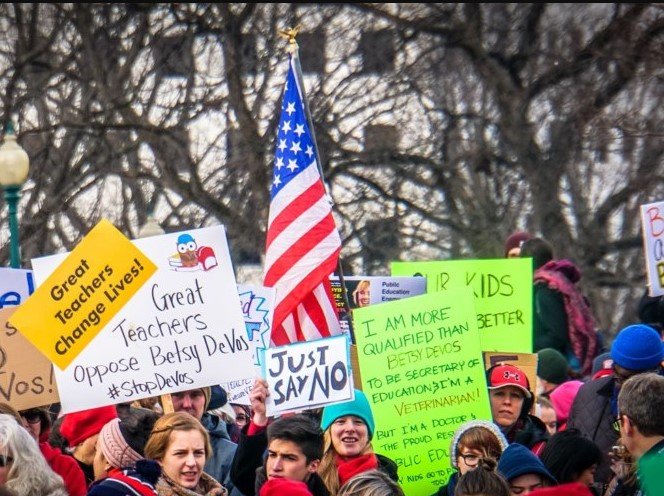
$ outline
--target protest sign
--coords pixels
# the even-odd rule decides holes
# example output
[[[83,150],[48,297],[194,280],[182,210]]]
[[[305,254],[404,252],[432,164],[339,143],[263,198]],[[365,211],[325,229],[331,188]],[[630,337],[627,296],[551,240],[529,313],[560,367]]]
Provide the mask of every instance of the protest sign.
[[[657,296],[664,295],[664,202],[658,202],[641,205],[641,211],[642,229],[645,257],[647,269],[649,294],[651,296]]]
[[[350,308],[352,309],[418,295],[426,294],[426,277],[388,277],[366,276],[344,276],[344,283],[348,297]],[[338,277],[330,275],[331,287],[341,326],[343,331],[349,333],[349,328],[341,284]]]
[[[261,375],[260,360],[263,351],[269,347],[271,326],[274,307],[275,289],[259,286],[244,285],[240,284],[238,288],[242,312],[246,328],[247,336],[253,351],[253,362],[256,367],[255,373],[246,379],[228,382],[221,385],[227,393],[228,402],[246,405],[250,404],[248,396],[255,378]]]
[[[392,262],[392,275],[423,275],[427,277],[427,293],[437,292],[452,293],[459,287],[471,287],[475,300],[477,326],[479,330],[482,350],[489,351],[512,350],[516,352],[532,353],[533,327],[533,283],[532,262],[529,258],[513,259],[458,260],[422,262]]]
[[[270,416],[280,413],[320,407],[330,404],[354,400],[354,391],[350,364],[348,335],[343,334],[316,340],[299,342],[284,346],[263,350],[263,376],[267,382],[271,393],[266,402],[267,411]]]
[[[201,387],[251,377],[253,372],[252,353],[242,318],[241,307],[230,259],[224,227],[218,226],[138,239],[132,242],[157,264],[158,270],[127,304],[64,371],[55,370],[63,411],[68,412]],[[60,263],[62,255],[32,260],[36,281],[43,281]]]
[[[15,307],[0,309],[0,402],[8,404],[18,411],[50,404],[59,401],[57,389],[53,373],[53,365],[45,356],[8,322],[11,315],[15,312]]]
[[[15,327],[58,367],[62,370],[69,365],[104,327],[123,307],[156,270],[155,265],[107,220],[101,220],[85,237],[70,254],[60,257],[60,263],[47,278],[41,279],[42,283],[28,300],[11,316],[11,324]]]
[[[344,276],[344,281],[351,308],[356,308],[401,299],[426,293],[426,277],[388,277],[366,276]],[[331,275],[330,280],[337,308],[343,309],[343,299],[340,279]]]
[[[376,423],[376,430],[372,442],[375,450],[393,459],[399,466],[400,482],[406,494],[414,496],[425,496],[433,493],[446,483],[452,472],[449,457],[449,444],[455,430],[460,424],[473,419],[491,419],[486,383],[472,294],[466,287],[444,294],[434,293],[354,310],[354,322],[360,367],[362,372],[363,390],[371,403]]]
[[[33,275],[31,270],[7,268],[0,268],[0,309],[10,307],[17,306],[24,302],[34,291],[35,286],[34,284]]]

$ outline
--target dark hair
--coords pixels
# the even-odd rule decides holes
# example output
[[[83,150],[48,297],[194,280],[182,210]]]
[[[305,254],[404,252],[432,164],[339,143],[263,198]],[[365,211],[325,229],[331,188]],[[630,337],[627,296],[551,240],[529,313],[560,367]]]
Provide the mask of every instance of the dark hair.
[[[495,472],[496,462],[493,458],[482,458],[475,469],[467,472],[459,478],[455,488],[454,496],[478,496],[488,494],[494,496],[510,496],[510,489],[504,478]]]
[[[662,412],[664,408],[664,377],[655,373],[641,373],[627,379],[623,384],[618,395],[618,410],[620,414],[626,415],[637,428],[641,434],[648,437],[664,435],[664,416]]]
[[[143,408],[133,408],[133,406],[119,423],[119,429],[124,439],[131,448],[139,454],[144,455],[144,449],[153,428],[159,416],[156,412]]]
[[[541,238],[533,238],[524,242],[521,247],[520,256],[522,258],[529,257],[533,257],[533,266],[534,270],[538,269],[550,261],[554,259],[554,251],[552,245],[547,241]]]
[[[57,417],[53,424],[49,432],[48,439],[48,443],[52,446],[59,449],[64,453],[68,447],[68,443],[66,439],[61,435],[60,430],[60,426],[65,416]]]
[[[580,475],[586,470],[601,461],[602,455],[601,451],[595,443],[581,434],[579,430],[573,428],[558,432],[551,437],[540,456],[541,460],[547,468],[560,484],[577,481]]]
[[[274,439],[289,441],[294,443],[299,446],[305,456],[307,463],[316,460],[320,460],[323,455],[323,432],[319,424],[315,423],[311,417],[301,414],[297,414],[292,416],[280,418],[269,425],[267,430],[268,444]]]

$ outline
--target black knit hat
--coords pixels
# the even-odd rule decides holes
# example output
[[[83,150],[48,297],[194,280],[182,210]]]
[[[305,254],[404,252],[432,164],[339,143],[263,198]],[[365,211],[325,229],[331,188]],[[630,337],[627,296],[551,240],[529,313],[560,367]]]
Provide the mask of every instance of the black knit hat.
[[[556,385],[561,384],[568,379],[568,363],[565,357],[558,351],[552,348],[546,348],[537,352],[538,357],[537,370],[537,376],[544,380]]]

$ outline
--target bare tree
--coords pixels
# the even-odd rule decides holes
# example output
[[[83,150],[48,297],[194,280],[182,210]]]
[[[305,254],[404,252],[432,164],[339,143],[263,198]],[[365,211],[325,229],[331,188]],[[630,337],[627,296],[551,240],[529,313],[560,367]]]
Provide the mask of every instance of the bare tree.
[[[503,239],[518,227],[551,239],[561,256],[570,257],[583,267],[585,286],[604,328],[612,329],[634,318],[634,299],[645,285],[640,245],[638,206],[662,196],[662,33],[664,18],[661,6],[654,4],[242,4],[5,4],[0,7],[0,82],[3,115],[18,117],[21,143],[31,156],[30,182],[24,188],[21,219],[23,260],[73,247],[102,216],[108,218],[132,238],[152,211],[167,231],[223,223],[227,228],[235,263],[258,260],[263,251],[275,130],[286,64],[285,41],[276,34],[280,29],[301,24],[300,44],[307,91],[324,171],[344,241],[343,260],[347,272],[387,273],[391,259],[501,256]],[[8,247],[1,247],[0,259],[7,259]]]

